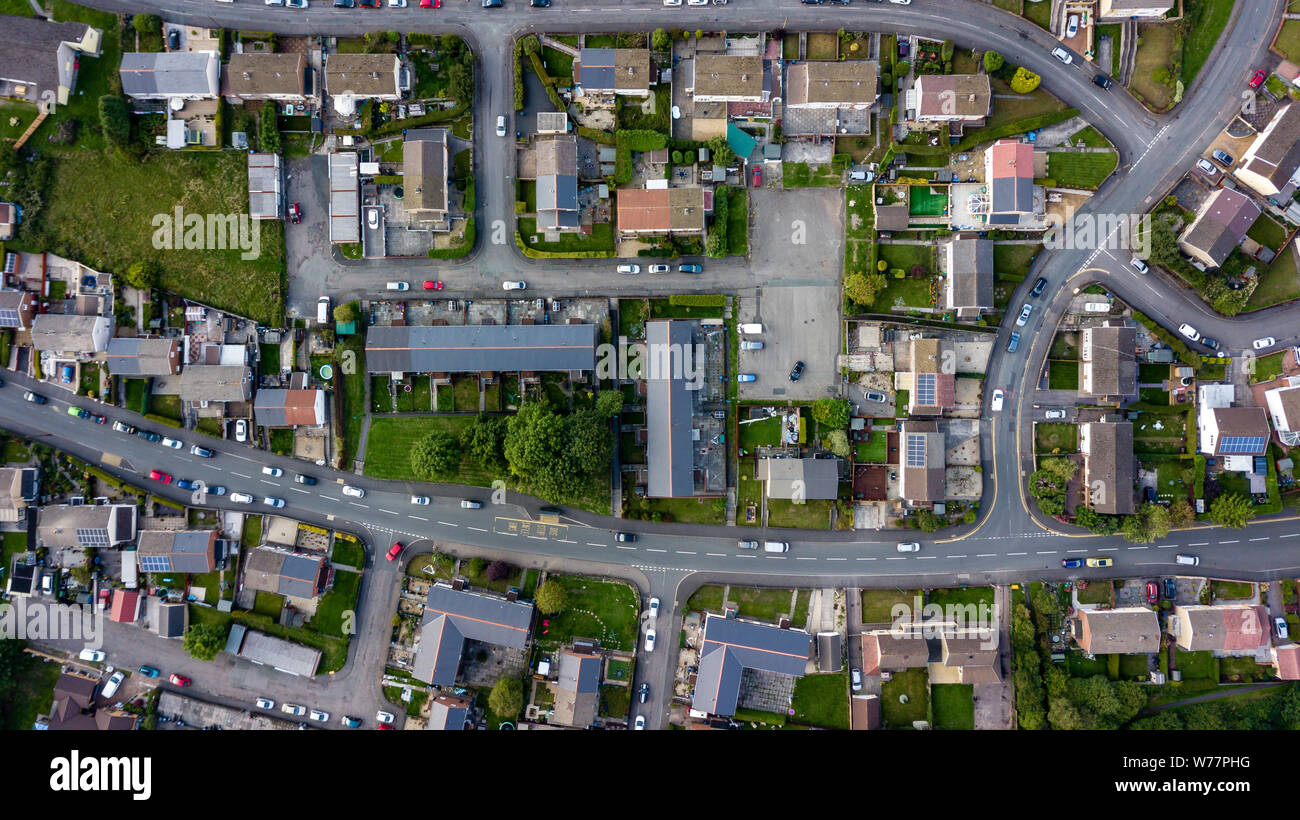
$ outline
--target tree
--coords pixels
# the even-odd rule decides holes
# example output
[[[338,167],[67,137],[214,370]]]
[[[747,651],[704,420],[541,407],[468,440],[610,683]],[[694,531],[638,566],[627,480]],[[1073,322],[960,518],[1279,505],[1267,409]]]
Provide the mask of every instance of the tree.
[[[449,474],[456,470],[461,461],[462,453],[456,438],[446,431],[436,430],[429,433],[417,443],[411,451],[410,462],[413,474],[420,480],[431,481]]]
[[[360,311],[359,302],[353,301],[338,305],[334,310],[334,318],[336,322],[343,323],[354,322],[360,320]]]
[[[162,27],[162,21],[160,16],[152,14],[135,14],[132,20],[132,25],[136,32],[145,36],[157,33],[161,33]]]
[[[507,464],[504,453],[504,445],[507,427],[505,418],[481,414],[462,432],[461,441],[465,451],[473,461],[489,472],[498,473],[506,469]]]
[[[1101,534],[1105,535],[1112,534],[1118,531],[1121,522],[1119,516],[1099,514],[1087,506],[1079,506],[1075,514],[1075,523],[1086,528],[1095,534]]]
[[[608,469],[613,453],[613,438],[608,416],[602,416],[598,409],[584,409],[575,412],[567,419],[566,428],[567,447],[566,455],[572,464],[574,474],[587,474],[602,468]]]
[[[938,530],[944,527],[947,523],[944,519],[927,509],[923,509],[917,514],[918,527],[922,532],[930,533]]]
[[[811,416],[821,425],[836,429],[842,429],[848,426],[851,408],[848,400],[840,399],[823,398],[815,400],[811,408]]]
[[[567,592],[555,579],[549,579],[538,587],[534,595],[534,602],[538,610],[544,615],[553,615],[565,609],[568,605]]]
[[[665,51],[669,49],[671,41],[667,31],[662,28],[657,28],[652,32],[651,39],[652,49],[656,51]]]
[[[1252,519],[1255,515],[1251,500],[1247,497],[1234,493],[1223,493],[1213,500],[1209,508],[1209,517],[1211,521],[1222,526],[1232,528],[1243,528],[1246,522]]]
[[[224,647],[226,635],[226,630],[213,624],[196,623],[187,627],[183,639],[183,646],[193,659],[203,661],[211,661]]]
[[[941,49],[941,61],[946,63],[952,60],[955,52],[955,44],[953,40],[949,39],[945,39],[942,44]]]
[[[624,402],[624,396],[620,390],[603,390],[597,393],[595,411],[601,418],[609,418],[620,413]]]
[[[1193,508],[1189,502],[1185,499],[1178,499],[1171,504],[1168,510],[1169,516],[1169,523],[1170,529],[1178,529],[1190,526],[1195,521],[1195,513]]]
[[[457,62],[448,66],[446,74],[448,80],[447,95],[460,103],[467,103],[473,98],[473,75],[471,67],[463,63]]]
[[[1041,496],[1036,498],[1037,503],[1040,510],[1043,514],[1053,517],[1064,514],[1065,496],[1061,495]]]
[[[736,156],[724,136],[719,136],[709,141],[707,145],[710,151],[711,160],[713,164],[723,166],[730,165]]]
[[[986,73],[992,74],[1001,69],[1004,64],[1004,58],[999,52],[990,50],[985,52],[983,56],[983,63]]]
[[[836,455],[842,458],[847,458],[851,454],[851,450],[847,434],[843,429],[837,429],[831,431],[822,442],[824,447]]]
[[[540,44],[536,35],[528,35],[521,39],[521,45],[523,50],[526,55],[538,54],[540,50]]]
[[[1045,470],[1061,478],[1063,482],[1068,482],[1077,472],[1078,466],[1075,462],[1067,458],[1061,458],[1046,458],[1042,460],[1041,467]]]
[[[1010,83],[1012,90],[1020,94],[1028,94],[1035,90],[1041,81],[1041,77],[1034,73],[1023,67],[1018,67]]]
[[[706,255],[711,258],[720,258],[725,257],[728,249],[726,240],[725,233],[715,227],[708,235],[705,246]]]
[[[1134,514],[1125,516],[1121,527],[1121,531],[1126,539],[1134,543],[1146,544],[1165,536],[1169,533],[1169,512],[1164,506],[1154,503],[1145,503]]]
[[[525,401],[515,415],[508,419],[504,450],[511,473],[522,478],[534,476],[553,468],[556,463],[562,460],[565,444],[565,427],[563,419],[555,414],[548,403],[535,401]]]
[[[845,280],[845,294],[855,304],[868,309],[875,301],[878,295],[888,284],[882,273],[854,273],[848,275]]]
[[[128,268],[124,277],[127,284],[139,290],[148,291],[157,287],[161,271],[161,267],[155,259],[146,259],[134,262]]]
[[[487,566],[486,560],[480,557],[475,557],[470,560],[467,565],[467,573],[472,577],[477,577],[483,574]]]
[[[511,566],[505,562],[500,560],[495,560],[488,565],[486,572],[486,576],[489,581],[498,581],[510,574]]]
[[[488,697],[488,705],[492,712],[504,719],[512,720],[516,718],[523,707],[523,687],[520,679],[512,677],[499,678],[493,687]]]
[[[130,119],[129,112],[125,99],[118,95],[111,95],[100,96],[98,106],[102,132],[109,144],[116,148],[125,147],[130,141]]]
[[[6,176],[10,171],[19,167],[19,158],[17,153],[10,142],[6,142],[0,141],[0,178]]]

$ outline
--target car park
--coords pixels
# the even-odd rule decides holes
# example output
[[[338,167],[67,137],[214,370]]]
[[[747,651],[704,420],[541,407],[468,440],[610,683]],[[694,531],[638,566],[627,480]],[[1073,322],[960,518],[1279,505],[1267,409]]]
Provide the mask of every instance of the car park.
[[[697,274],[702,273],[702,266],[697,264],[683,264],[678,266],[678,272],[682,273]]]
[[[1020,339],[1020,335],[1013,331],[1010,336],[1007,348],[1007,353],[1013,353],[1017,350]]]
[[[156,469],[152,469],[149,474],[149,478],[167,484],[173,482],[173,477],[169,474]]]
[[[1040,277],[1035,283],[1030,293],[1031,297],[1037,297],[1042,294],[1047,284],[1047,279]]]
[[[889,400],[887,396],[883,393],[874,391],[867,391],[865,394],[865,400],[877,403],[887,403]]]
[[[169,682],[173,685],[181,687],[188,687],[192,684],[192,680],[189,677],[175,673],[174,673],[169,676]]]
[[[756,378],[755,374],[749,373],[739,373],[736,380],[740,383],[756,382]]]
[[[261,469],[262,474],[273,477],[280,477],[284,474],[282,468],[266,465]]]
[[[1057,46],[1056,48],[1052,49],[1051,54],[1063,64],[1068,65],[1072,63],[1073,57],[1071,53],[1065,49]]]
[[[646,652],[651,652],[654,650],[656,637],[656,630],[652,628],[647,630],[644,642],[644,647]]]
[[[193,445],[190,450],[190,454],[205,458],[211,458],[216,454],[211,450],[197,445]]]
[[[796,361],[790,373],[789,380],[793,382],[799,380],[803,373],[805,368],[804,362],[800,361]]]
[[[159,434],[145,430],[140,430],[135,434],[139,437],[151,443],[156,443],[161,440],[161,436]]]
[[[1045,411],[1045,418],[1049,420],[1058,420],[1065,419],[1067,415],[1066,411],[1062,409],[1053,409]]]
[[[904,542],[897,545],[897,551],[901,553],[906,553],[919,552],[921,546],[919,542]]]
[[[1267,76],[1267,72],[1261,69],[1256,71],[1250,79],[1248,84],[1251,89],[1258,89],[1264,82]]]
[[[306,714],[306,707],[299,705],[286,703],[281,706],[281,711],[288,715],[299,716]]]
[[[246,420],[241,419],[236,421],[234,430],[235,440],[238,442],[243,443],[247,441],[247,431],[248,429]]]
[[[508,291],[511,290],[522,290],[526,289],[526,282],[522,281],[505,281],[503,284],[503,289]]]
[[[265,709],[273,709],[275,705],[273,700],[263,697],[258,697],[255,701],[256,708]]]
[[[759,545],[757,541],[751,540],[738,540],[737,545],[738,549],[757,550]]]
[[[1226,167],[1230,167],[1234,163],[1234,158],[1221,149],[1216,149],[1211,153],[1211,157],[1217,162]]]
[[[138,670],[140,674],[150,678],[157,678],[160,674],[159,670],[151,666],[145,665],[141,665]]]
[[[268,496],[263,498],[263,503],[266,505],[277,509],[285,507],[285,500],[277,497]]]
[[[668,264],[654,264],[649,266],[648,267],[648,272],[652,274],[665,274],[670,272],[671,268]]]
[[[179,440],[167,437],[163,437],[161,441],[163,446],[178,450],[183,448],[183,442]]]
[[[1255,339],[1252,343],[1252,345],[1255,350],[1261,350],[1269,348],[1276,344],[1275,338],[1271,336]]]
[[[1201,336],[1199,332],[1194,327],[1186,323],[1184,323],[1179,326],[1178,330],[1180,334],[1194,342],[1200,340]]]
[[[991,400],[991,410],[995,412],[1002,410],[1005,395],[1003,389],[994,389]]]
[[[1025,326],[1032,312],[1032,305],[1025,303],[1019,313],[1015,322],[1016,326]]]
[[[1130,261],[1130,265],[1141,274],[1147,274],[1149,271],[1149,267],[1145,261],[1134,256]]]
[[[1063,568],[1072,569],[1082,568],[1084,564],[1082,559],[1074,558],[1068,558],[1062,560],[1061,564]]]
[[[377,712],[376,717],[377,722],[383,725],[390,725],[394,722],[395,718],[393,714],[383,710]]]
[[[296,483],[308,486],[313,486],[317,484],[317,479],[312,476],[303,474],[295,474],[294,479],[295,483]]]
[[[863,686],[862,681],[862,675],[860,669],[856,668],[851,668],[851,687],[853,692],[860,692]]]
[[[235,503],[244,504],[249,504],[253,502],[254,498],[251,494],[239,492],[235,492],[230,495],[230,500]]]
[[[89,419],[91,415],[90,412],[75,406],[70,406],[67,410],[68,415],[82,419]]]
[[[78,656],[80,660],[90,662],[103,662],[107,656],[102,650],[88,649],[82,649]]]
[[[410,500],[410,504],[426,506],[430,504],[430,498],[427,496],[411,496]]]
[[[29,390],[24,393],[23,399],[29,402],[39,404],[46,404],[47,401],[46,397]]]
[[[119,670],[113,674],[103,686],[100,694],[105,698],[111,698],[116,692],[125,678],[125,674]]]
[[[361,488],[349,485],[343,485],[341,491],[344,495],[357,498],[361,498],[365,496],[365,491]]]
[[[740,349],[748,351],[761,350],[763,349],[764,345],[763,341],[751,340],[742,340],[740,343]]]
[[[632,543],[637,540],[637,536],[635,533],[625,532],[615,532],[615,541],[621,543]]]
[[[649,684],[643,682],[638,690],[638,702],[643,703],[647,703],[650,692]]]
[[[1086,559],[1086,565],[1091,568],[1105,568],[1113,565],[1113,559],[1106,557],[1090,557]]]
[[[392,546],[386,555],[387,561],[395,561],[404,549],[403,545],[399,542],[394,542]]]

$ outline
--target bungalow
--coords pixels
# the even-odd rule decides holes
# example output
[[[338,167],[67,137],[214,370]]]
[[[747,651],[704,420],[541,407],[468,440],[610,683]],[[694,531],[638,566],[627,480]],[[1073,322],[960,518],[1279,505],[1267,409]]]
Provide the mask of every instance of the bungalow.
[[[36,295],[29,291],[7,288],[0,290],[0,328],[8,328],[18,330],[29,330],[36,315]],[[0,213],[6,208],[7,203],[0,203]],[[6,238],[0,233],[0,241]],[[5,366],[9,363],[5,362],[0,364]]]
[[[536,227],[538,231],[570,233],[575,233],[581,230],[578,196],[577,136],[560,136],[538,141],[535,148],[536,166]]]
[[[799,459],[782,458],[778,459],[762,458],[758,460],[757,479],[765,483],[766,496],[771,499],[793,500],[797,503],[807,500],[819,500],[836,499],[838,490],[840,463],[838,459],[803,458]]]
[[[404,139],[403,157],[405,198],[404,209],[409,218],[409,227],[413,229],[445,231],[450,230],[448,181],[449,177],[448,130],[444,128],[430,129],[415,129],[408,131]]]
[[[680,187],[652,189],[620,189],[616,190],[617,223],[619,232],[625,236],[699,236],[704,234],[706,223],[704,187]]]
[[[237,105],[247,101],[273,100],[279,102],[304,102],[311,94],[310,69],[303,54],[253,53],[232,54],[222,73],[222,94],[229,103]]]
[[[325,391],[317,389],[262,389],[257,392],[254,402],[254,413],[257,424],[266,427],[322,426],[325,422]]]
[[[686,92],[691,95],[696,103],[765,102],[770,97],[771,79],[761,57],[717,54],[697,54],[693,61],[693,69],[685,81]]]
[[[166,339],[143,337],[115,337],[109,341],[106,349],[105,362],[111,375],[131,377],[178,375],[181,370],[181,340],[173,338]]]
[[[376,374],[429,373],[437,374],[474,373],[478,374],[556,372],[579,373],[595,369],[596,325],[590,324],[557,325],[371,326],[366,332],[366,364],[368,372]]]
[[[939,249],[939,269],[946,277],[944,287],[946,309],[956,311],[958,318],[976,318],[984,311],[995,308],[993,293],[994,261],[994,246],[992,242],[982,239],[957,237],[944,242]]]
[[[770,675],[797,678],[804,677],[811,647],[811,637],[807,632],[728,618],[709,613],[701,634],[697,675],[692,708],[710,715],[731,716],[741,707],[741,684],[746,670],[762,671]]]
[[[1175,605],[1166,622],[1169,634],[1173,636],[1178,647],[1186,651],[1210,651],[1226,654],[1253,654],[1268,647],[1270,631],[1268,613],[1264,606],[1247,604],[1199,605]]]
[[[1155,611],[1146,607],[1121,607],[1107,610],[1080,609],[1070,622],[1074,639],[1083,651],[1091,656],[1115,654],[1150,654],[1158,651],[1160,644],[1160,627]]]
[[[102,31],[84,23],[74,22],[58,22],[41,18],[0,15],[0,30],[4,30],[4,48],[0,50],[0,96],[35,103],[46,101],[66,106],[75,88],[81,57],[97,57],[101,54]]]
[[[122,54],[120,73],[123,93],[136,101],[180,101],[214,99],[220,95],[220,57],[216,51],[178,52],[129,52]]]
[[[427,595],[423,618],[415,650],[412,677],[433,685],[450,687],[458,676],[461,658],[467,641],[489,643],[520,651],[527,647],[534,606],[530,603],[500,599],[439,583],[430,588]]]
[[[40,508],[37,529],[37,543],[47,548],[82,547],[109,548],[128,543],[135,540],[138,508],[135,504],[105,504],[101,505],[63,505]]]
[[[139,533],[137,556],[141,571],[146,572],[168,572],[198,574],[215,571],[216,565],[216,549],[218,530],[144,530]]]
[[[244,575],[244,583],[247,588],[288,597],[309,600],[315,599],[326,590],[331,574],[331,568],[323,553],[298,552],[273,546],[260,546],[249,553]]]
[[[878,98],[878,66],[875,61],[823,61],[799,62],[787,68],[787,89],[784,103],[783,132],[789,136],[832,137],[843,134],[868,133],[870,126],[869,112]]]
[[[112,334],[113,321],[110,317],[72,314],[47,314],[36,315],[31,332],[33,345],[37,350],[51,354],[58,358],[78,360],[106,350]]]
[[[1287,200],[1300,179],[1300,105],[1289,103],[1277,110],[1263,130],[1259,132],[1243,155],[1235,174],[1238,179],[1263,196]]]
[[[333,106],[339,117],[350,118],[356,113],[358,103],[363,100],[396,101],[401,97],[401,63],[396,54],[331,53],[325,57],[325,89],[333,101]]]
[[[618,48],[582,48],[572,66],[574,87],[579,90],[584,106],[612,107],[617,96],[648,97],[650,93],[651,65],[649,49]]]
[[[1184,253],[1208,267],[1219,267],[1224,263],[1262,213],[1261,208],[1250,198],[1244,194],[1228,188],[1219,188],[1207,198],[1198,210],[1194,220],[1179,237],[1179,246]]]
[[[1137,399],[1136,332],[1135,327],[1108,322],[1101,326],[1083,328],[1081,343],[1082,377],[1079,390],[1080,394],[1097,402],[1121,404]]]
[[[1084,484],[1091,489],[1087,503],[1094,512],[1119,515],[1132,514],[1135,506],[1134,497],[1135,462],[1133,454],[1133,428],[1131,422],[1102,421],[1080,424],[1080,450],[1084,457]]]
[[[990,114],[993,96],[988,75],[984,74],[921,75],[906,94],[904,106],[907,120],[918,123],[960,123],[974,127],[979,127]]]

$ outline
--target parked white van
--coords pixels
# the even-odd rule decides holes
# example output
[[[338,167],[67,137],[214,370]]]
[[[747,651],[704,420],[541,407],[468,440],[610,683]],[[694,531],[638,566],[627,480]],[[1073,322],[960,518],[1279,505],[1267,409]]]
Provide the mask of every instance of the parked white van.
[[[743,323],[738,325],[738,329],[739,333],[744,334],[755,335],[763,333],[763,325],[760,323]]]
[[[789,550],[789,546],[788,542],[780,541],[764,541],[764,551],[772,553],[784,553]]]
[[[330,297],[324,296],[318,300],[317,313],[317,319],[318,323],[323,324],[327,323],[329,318],[330,304]]]

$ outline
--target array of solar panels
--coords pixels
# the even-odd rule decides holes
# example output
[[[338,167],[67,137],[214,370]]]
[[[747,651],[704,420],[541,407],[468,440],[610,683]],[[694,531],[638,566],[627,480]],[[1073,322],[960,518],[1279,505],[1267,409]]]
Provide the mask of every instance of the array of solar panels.
[[[1255,435],[1227,435],[1220,439],[1218,450],[1219,454],[1251,454],[1256,453],[1263,449],[1267,440],[1267,436]]]
[[[78,543],[83,546],[90,547],[110,547],[110,542],[107,530],[102,528],[77,528],[76,530]]]
[[[906,436],[906,466],[911,467],[922,467],[926,466],[926,443],[924,434],[917,434],[913,433]]]
[[[916,386],[917,394],[915,405],[920,406],[931,406],[935,405],[937,392],[936,385],[937,375],[932,373],[922,373],[916,375]]]
[[[139,555],[140,569],[145,572],[166,572],[171,571],[171,564],[169,556],[161,555]]]

